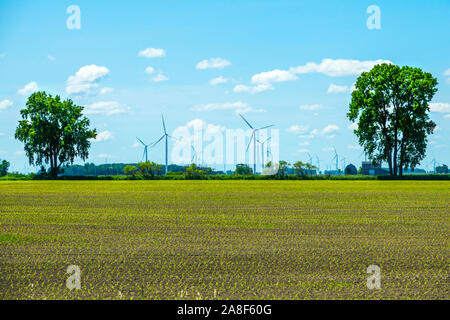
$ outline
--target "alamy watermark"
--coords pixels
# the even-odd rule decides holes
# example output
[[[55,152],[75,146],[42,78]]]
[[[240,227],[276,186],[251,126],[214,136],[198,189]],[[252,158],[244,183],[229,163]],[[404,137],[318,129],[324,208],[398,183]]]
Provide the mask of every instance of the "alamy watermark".
[[[79,266],[75,265],[70,265],[67,269],[66,273],[70,274],[70,275],[66,281],[66,287],[70,290],[77,289],[77,290],[81,289],[81,270]]]
[[[66,9],[66,13],[71,15],[67,18],[66,23],[67,29],[72,30],[77,30],[81,29],[81,10],[79,6],[75,5],[71,5]]]
[[[279,129],[268,129],[260,130],[254,136],[252,130],[234,129],[227,129],[216,126],[210,126],[198,121],[191,127],[179,127],[172,133],[173,141],[173,146],[171,152],[171,162],[180,164],[215,165],[228,165],[240,163],[250,164],[256,168],[258,172],[269,174],[274,171],[279,162]]]
[[[379,6],[375,5],[370,5],[367,9],[367,14],[371,14],[370,15],[367,20],[366,24],[368,29],[371,30],[380,30],[381,28],[381,11]]]
[[[375,265],[371,265],[367,268],[366,272],[371,275],[367,278],[367,282],[366,284],[368,289],[371,290],[377,290],[381,289],[381,270],[379,266]]]

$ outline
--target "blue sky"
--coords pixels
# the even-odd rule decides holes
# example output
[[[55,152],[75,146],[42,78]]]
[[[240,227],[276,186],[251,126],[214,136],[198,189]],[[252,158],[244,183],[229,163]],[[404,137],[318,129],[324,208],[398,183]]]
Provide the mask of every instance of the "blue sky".
[[[352,87],[360,71],[367,69],[377,61],[390,61],[396,64],[419,67],[439,78],[439,90],[434,99],[431,117],[439,127],[429,140],[428,155],[421,167],[426,168],[433,157],[439,162],[449,163],[450,81],[450,44],[447,37],[450,26],[450,4],[449,0],[421,1],[134,1],[0,1],[0,157],[11,161],[13,170],[24,171],[31,170],[23,153],[23,145],[13,139],[20,109],[24,107],[27,96],[36,89],[71,99],[87,108],[92,124],[101,134],[100,140],[92,144],[89,161],[97,163],[114,162],[135,162],[141,160],[142,148],[136,145],[136,135],[151,143],[162,135],[160,116],[164,112],[169,132],[200,118],[207,125],[230,129],[245,128],[237,113],[244,112],[246,117],[257,126],[275,124],[279,132],[279,157],[288,161],[308,160],[308,153],[320,156],[322,170],[332,166],[333,153],[329,149],[334,145],[342,158],[359,166],[363,157],[346,116]],[[366,22],[370,15],[366,11],[370,5],[378,5],[381,13],[381,30],[368,29]],[[65,12],[71,4],[81,9],[81,29],[67,29],[66,22],[71,15]],[[164,154],[162,145],[150,150],[150,159],[162,163]]]

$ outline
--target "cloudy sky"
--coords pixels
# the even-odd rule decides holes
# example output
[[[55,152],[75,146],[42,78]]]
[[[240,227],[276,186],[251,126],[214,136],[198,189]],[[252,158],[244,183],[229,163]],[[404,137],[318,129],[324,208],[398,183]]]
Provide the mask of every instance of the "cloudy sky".
[[[431,117],[439,126],[430,140],[427,159],[422,164],[425,169],[434,156],[439,162],[450,162],[449,134],[450,112],[450,47],[448,39],[450,4],[449,0],[419,1],[252,1],[40,1],[0,1],[0,157],[10,160],[13,170],[24,171],[31,170],[23,153],[23,146],[12,138],[21,110],[31,92],[42,90],[68,98],[86,107],[85,112],[100,133],[92,147],[89,161],[97,163],[114,162],[135,162],[141,160],[143,150],[136,142],[136,135],[146,142],[153,142],[162,135],[160,115],[164,113],[169,132],[199,123],[212,130],[246,128],[238,113],[242,113],[256,126],[275,124],[279,132],[279,158],[291,161],[320,157],[322,170],[332,166],[332,145],[349,162],[359,165],[363,157],[346,116],[353,84],[360,73],[383,61],[423,68],[439,79],[439,90],[433,101]],[[369,29],[367,8],[375,3],[380,9],[381,29]],[[163,162],[163,145],[148,151],[152,160]],[[70,5],[76,5],[80,10],[80,24],[78,29],[75,9]]]

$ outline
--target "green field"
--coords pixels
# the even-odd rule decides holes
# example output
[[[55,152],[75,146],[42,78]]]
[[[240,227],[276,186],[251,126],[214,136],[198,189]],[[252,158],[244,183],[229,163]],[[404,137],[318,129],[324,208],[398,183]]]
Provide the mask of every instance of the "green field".
[[[0,182],[0,299],[282,299],[409,299],[449,299],[448,267],[450,219],[450,183],[445,181],[130,181],[30,181],[26,182]],[[381,269],[381,290],[369,290],[366,285],[368,265],[378,265]],[[81,270],[81,289],[70,291],[66,286],[68,265],[78,265]]]

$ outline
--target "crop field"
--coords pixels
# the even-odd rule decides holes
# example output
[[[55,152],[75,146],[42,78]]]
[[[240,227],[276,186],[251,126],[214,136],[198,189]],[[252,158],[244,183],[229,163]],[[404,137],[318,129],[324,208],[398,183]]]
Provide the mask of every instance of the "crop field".
[[[26,182],[0,182],[0,299],[415,299],[449,299],[449,279],[450,183],[445,181],[117,181],[30,181]],[[71,275],[66,272],[69,265],[77,265],[81,271],[81,289],[69,290],[65,282]],[[369,265],[380,266],[381,288],[368,289]]]

